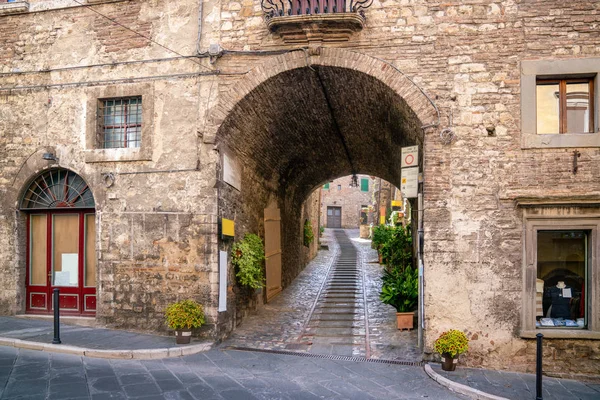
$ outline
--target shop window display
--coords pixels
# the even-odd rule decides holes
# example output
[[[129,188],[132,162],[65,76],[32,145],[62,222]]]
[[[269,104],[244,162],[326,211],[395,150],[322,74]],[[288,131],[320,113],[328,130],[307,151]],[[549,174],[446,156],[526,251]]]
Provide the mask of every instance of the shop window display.
[[[586,294],[588,251],[588,232],[583,230],[562,230],[558,231],[537,231],[537,269],[536,292],[536,328],[549,328],[581,329],[587,327],[587,307]]]

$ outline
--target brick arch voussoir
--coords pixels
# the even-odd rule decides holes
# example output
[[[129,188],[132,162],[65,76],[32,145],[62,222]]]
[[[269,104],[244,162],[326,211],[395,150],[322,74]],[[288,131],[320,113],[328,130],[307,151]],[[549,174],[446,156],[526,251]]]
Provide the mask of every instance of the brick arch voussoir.
[[[276,75],[290,70],[317,65],[344,68],[364,73],[382,82],[402,98],[413,111],[422,125],[431,124],[436,121],[437,112],[425,94],[406,76],[385,62],[367,55],[348,50],[331,48],[321,48],[318,55],[309,55],[307,51],[299,50],[275,56],[269,58],[252,70],[230,90],[221,94],[221,100],[213,111],[211,119],[216,125],[221,125],[237,104],[256,88]]]

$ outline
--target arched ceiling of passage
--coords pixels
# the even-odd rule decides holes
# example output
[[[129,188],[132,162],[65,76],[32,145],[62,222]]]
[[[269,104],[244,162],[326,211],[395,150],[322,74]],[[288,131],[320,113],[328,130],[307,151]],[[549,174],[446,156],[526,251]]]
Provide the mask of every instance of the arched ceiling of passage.
[[[364,73],[344,68],[314,65],[312,69],[307,67],[290,70],[272,77],[254,89],[239,102],[221,125],[217,137],[219,142],[237,154],[245,168],[250,168],[287,196],[302,200],[318,185],[330,179],[355,172],[378,176],[398,186],[400,182],[400,147],[422,143],[421,123],[405,101],[382,82]]]

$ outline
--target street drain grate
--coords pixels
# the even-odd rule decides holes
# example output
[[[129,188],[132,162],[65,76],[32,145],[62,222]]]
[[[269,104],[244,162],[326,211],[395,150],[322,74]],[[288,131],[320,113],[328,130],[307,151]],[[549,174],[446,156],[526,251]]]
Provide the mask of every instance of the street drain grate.
[[[423,366],[423,362],[393,360],[381,359],[374,359],[362,357],[342,356],[337,355],[319,354],[295,352],[294,351],[262,349],[243,347],[228,346],[223,350],[232,350],[241,351],[258,352],[276,354],[311,358],[328,359],[338,361],[352,361],[357,362],[378,363],[420,367]]]

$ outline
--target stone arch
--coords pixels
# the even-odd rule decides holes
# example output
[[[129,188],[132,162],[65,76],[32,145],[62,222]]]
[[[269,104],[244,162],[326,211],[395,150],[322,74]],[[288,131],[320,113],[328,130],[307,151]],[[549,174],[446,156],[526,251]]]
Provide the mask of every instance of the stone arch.
[[[421,123],[422,127],[438,126],[439,122],[439,111],[430,98],[407,76],[391,64],[380,59],[349,50],[330,48],[318,48],[309,55],[309,51],[302,49],[271,57],[252,70],[242,79],[235,83],[234,87],[225,93],[221,93],[219,103],[213,108],[208,116],[208,122],[205,132],[205,141],[214,141],[221,125],[239,102],[247,95],[259,86],[279,74],[295,69],[308,67],[315,65],[348,69],[364,73],[382,82],[402,98],[413,111]]]
[[[95,208],[97,209],[99,204],[99,200],[92,180],[85,176],[85,173],[77,168],[75,168],[71,165],[65,166],[61,164],[59,159],[53,160],[45,160],[42,156],[46,153],[57,155],[55,147],[48,147],[41,147],[35,150],[23,163],[14,178],[11,185],[8,189],[7,194],[8,204],[13,204],[15,210],[19,210],[19,205],[24,193],[32,182],[40,175],[49,170],[58,168],[68,170],[76,174],[86,182],[91,192],[96,204]]]

